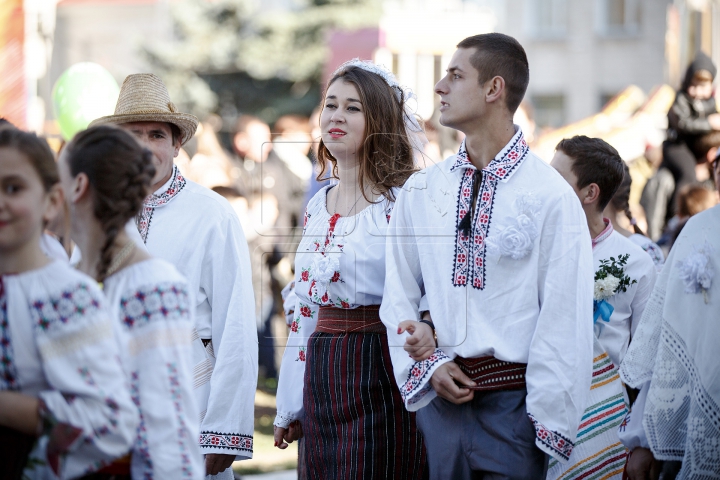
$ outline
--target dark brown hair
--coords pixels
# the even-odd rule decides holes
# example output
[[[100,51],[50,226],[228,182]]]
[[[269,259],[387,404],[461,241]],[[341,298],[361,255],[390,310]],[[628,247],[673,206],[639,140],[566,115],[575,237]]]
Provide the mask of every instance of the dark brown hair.
[[[20,130],[13,127],[4,127],[0,129],[0,148],[12,148],[24,155],[31,164],[39,176],[46,192],[59,182],[59,177],[57,165],[52,151],[45,140],[32,133]]]
[[[610,202],[610,204],[615,211],[618,212],[622,211],[626,216],[633,227],[635,233],[645,236],[645,233],[638,227],[629,207],[629,199],[631,190],[632,180],[630,173],[629,168],[625,162],[623,162],[624,172],[624,176],[622,182],[618,187]]]
[[[599,202],[598,207],[602,210],[606,207],[622,182],[624,177],[624,162],[619,155],[616,149],[601,139],[579,135],[561,140],[555,149],[561,151],[573,160],[572,170],[577,178],[577,188],[581,189],[593,183],[597,184],[600,189]]]
[[[349,66],[334,75],[328,83],[325,94],[332,83],[338,80],[354,85],[358,90],[365,120],[365,138],[358,152],[359,162],[359,185],[365,199],[370,202],[365,193],[365,182],[369,181],[373,186],[373,192],[382,195],[389,200],[395,201],[391,188],[402,186],[409,177],[416,171],[412,147],[405,126],[404,95],[399,101],[396,95],[397,88],[391,87],[378,75],[355,66]],[[317,179],[322,180],[329,167],[332,177],[337,178],[337,162],[321,139],[318,150],[318,157],[321,170]]]
[[[479,74],[478,78],[481,85],[496,76],[501,76],[505,80],[506,96],[506,104],[511,113],[515,112],[523,99],[529,82],[529,66],[526,54],[520,43],[512,37],[499,33],[490,33],[467,37],[458,44],[456,48],[475,48],[476,52],[471,56],[470,61]]]
[[[714,129],[713,131],[700,135],[689,144],[690,148],[697,161],[700,163],[705,163],[707,159],[707,153],[713,148],[720,147],[720,131]]]
[[[679,191],[677,203],[678,203],[677,212],[680,217],[691,217],[705,210],[708,204],[713,201],[714,192],[713,192],[701,184],[691,184],[684,187]]]
[[[82,172],[87,175],[92,191],[95,217],[99,220],[105,233],[105,241],[102,248],[97,281],[103,281],[112,260],[112,247],[118,234],[129,220],[139,213],[144,199],[147,195],[156,170],[152,162],[152,153],[138,143],[129,132],[111,126],[97,126],[78,133],[63,151],[73,178]]]

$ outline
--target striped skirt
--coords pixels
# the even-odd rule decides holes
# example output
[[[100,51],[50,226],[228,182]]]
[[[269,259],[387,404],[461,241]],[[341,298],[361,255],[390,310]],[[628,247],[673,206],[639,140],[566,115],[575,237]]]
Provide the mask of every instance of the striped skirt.
[[[415,424],[415,414],[406,411],[394,378],[386,335],[374,333],[347,333],[337,334],[316,332],[309,338],[304,384],[304,458],[308,479],[425,479],[428,473],[422,436]]]

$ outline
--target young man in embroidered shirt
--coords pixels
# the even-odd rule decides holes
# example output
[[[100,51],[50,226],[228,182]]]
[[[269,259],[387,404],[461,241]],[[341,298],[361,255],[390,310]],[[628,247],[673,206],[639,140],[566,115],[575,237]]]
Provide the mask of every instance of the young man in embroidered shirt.
[[[592,315],[592,257],[584,214],[572,190],[550,166],[530,152],[519,127],[513,125],[512,116],[523,98],[529,79],[528,61],[521,45],[509,36],[493,33],[463,39],[452,58],[446,76],[435,86],[441,100],[441,123],[466,133],[459,153],[411,177],[399,195],[388,231],[386,284],[380,315],[388,330],[395,375],[407,408],[417,412],[417,422],[425,437],[431,479],[507,478],[520,479],[544,479],[549,455],[563,462],[569,458],[589,387],[593,337],[591,323],[577,320]]]
[[[612,223],[603,216],[603,211],[622,182],[625,174],[623,161],[615,149],[601,139],[578,136],[560,141],[551,164],[566,180],[574,190],[586,215],[592,247],[596,282],[592,318],[596,339],[591,387],[578,435],[578,446],[566,465],[551,465],[548,478],[581,478],[591,471],[606,478],[621,478],[627,454],[618,434],[618,429],[627,411],[624,389],[618,373],[619,368],[644,311],[655,282],[656,272],[653,261],[641,248],[613,229]],[[589,317],[578,321],[592,322]]]
[[[195,320],[198,337],[195,341],[195,395],[201,418],[200,446],[204,454],[207,474],[219,479],[233,479],[231,464],[236,459],[252,457],[254,422],[254,396],[257,382],[258,352],[254,301],[247,243],[237,216],[229,203],[218,194],[184,178],[173,163],[181,148],[194,134],[199,121],[194,116],[177,112],[162,81],[153,74],[135,74],[127,77],[123,83],[114,115],[94,120],[91,125],[116,124],[129,131],[153,154],[157,173],[152,186],[154,193],[147,198],[137,222],[140,233],[151,255],[169,261],[188,279],[195,298]]]

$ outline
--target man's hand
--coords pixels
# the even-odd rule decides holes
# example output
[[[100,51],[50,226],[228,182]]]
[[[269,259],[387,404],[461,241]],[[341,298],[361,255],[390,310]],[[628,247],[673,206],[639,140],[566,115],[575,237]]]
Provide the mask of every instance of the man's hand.
[[[638,447],[633,450],[627,463],[626,471],[630,480],[658,480],[660,473],[659,465],[650,450],[642,447]]]
[[[303,433],[301,423],[297,420],[290,423],[287,429],[285,428],[274,426],[274,438],[275,446],[280,449],[286,449],[290,443],[303,437]]]
[[[720,130],[720,113],[715,113],[714,114],[710,114],[707,118],[710,125],[713,130]]]
[[[464,374],[456,363],[452,362],[448,362],[437,368],[430,379],[431,385],[439,396],[455,404],[462,404],[472,400],[474,397],[474,391],[466,388],[459,387],[456,382],[462,385],[473,386],[477,385],[471,379]]]
[[[221,454],[206,454],[205,457],[206,475],[216,475],[224,471],[231,466],[235,459],[235,455]]]
[[[406,331],[411,334],[406,339],[404,348],[415,361],[419,361],[426,360],[435,351],[436,345],[432,328],[426,324],[411,320],[407,320],[400,323],[398,327],[398,335]]]

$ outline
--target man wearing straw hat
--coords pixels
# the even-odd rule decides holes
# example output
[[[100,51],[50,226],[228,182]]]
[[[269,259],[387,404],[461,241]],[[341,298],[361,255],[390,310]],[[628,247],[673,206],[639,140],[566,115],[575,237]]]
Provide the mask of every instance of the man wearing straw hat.
[[[220,479],[233,479],[231,464],[238,457],[252,458],[254,415],[254,398],[257,380],[258,351],[254,301],[247,243],[238,219],[230,204],[218,194],[184,178],[173,162],[180,149],[194,134],[199,122],[195,116],[177,111],[162,81],[153,74],[135,74],[127,77],[122,86],[114,114],[94,120],[91,125],[116,124],[134,134],[137,139],[153,153],[157,173],[153,181],[153,194],[148,197],[137,220],[138,229],[150,254],[172,263],[186,276],[193,287],[196,299],[195,322],[198,336],[195,340],[195,393],[201,415],[199,442],[206,459],[207,474]]]

